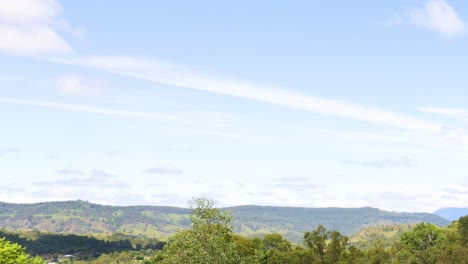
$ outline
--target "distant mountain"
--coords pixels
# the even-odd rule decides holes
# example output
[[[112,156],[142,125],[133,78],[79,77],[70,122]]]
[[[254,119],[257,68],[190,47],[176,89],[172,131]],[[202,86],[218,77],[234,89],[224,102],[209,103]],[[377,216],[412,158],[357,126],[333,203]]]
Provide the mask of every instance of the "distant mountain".
[[[449,220],[454,221],[452,220],[457,220],[461,217],[468,215],[468,208],[460,208],[448,207],[446,208],[441,208],[435,211],[434,214],[435,214]]]
[[[235,219],[234,223],[237,231],[243,235],[249,236],[254,235],[262,235],[271,232],[276,232],[280,233],[290,240],[297,242],[302,240],[304,232],[314,230],[319,223],[331,230],[336,230],[346,235],[350,235],[357,232],[365,227],[380,225],[405,224],[424,222],[429,222],[441,226],[448,225],[450,222],[445,219],[433,214],[427,213],[401,213],[384,211],[376,208],[367,207],[359,208],[310,208],[288,207],[256,206],[241,206],[228,208],[232,213]]]
[[[0,203],[0,228],[12,230],[34,230],[57,233],[80,234],[106,234],[118,232],[130,235],[151,237],[161,239],[165,239],[176,231],[190,226],[189,209],[163,206],[109,206],[94,204],[83,201],[67,201],[65,202],[50,202],[31,204],[22,204]],[[449,224],[448,220],[434,214],[426,213],[401,213],[385,211],[370,207],[356,208],[307,208],[289,207],[255,206],[251,205],[223,208],[232,212],[236,232],[246,236],[259,236],[276,231],[292,241],[298,242],[302,240],[303,233],[315,229],[317,225],[321,224],[327,228],[337,230],[346,235],[354,233],[367,226],[427,222],[442,226]]]

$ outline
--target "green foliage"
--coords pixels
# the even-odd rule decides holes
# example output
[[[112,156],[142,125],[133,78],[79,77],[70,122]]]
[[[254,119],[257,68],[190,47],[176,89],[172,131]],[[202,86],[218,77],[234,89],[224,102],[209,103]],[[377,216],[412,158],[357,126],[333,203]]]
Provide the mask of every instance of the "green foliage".
[[[137,250],[150,251],[162,249],[165,244],[155,239],[139,238],[132,238],[120,233],[113,234],[102,239],[98,239],[93,237],[73,235],[54,234],[34,232],[8,232],[4,230],[0,230],[0,237],[4,236],[11,241],[26,247],[26,252],[32,255],[48,255],[47,259],[53,260],[55,255],[73,255],[74,259],[85,260],[91,260],[103,254],[107,254]]]
[[[390,225],[386,225],[374,226],[367,227],[352,235],[349,242],[359,248],[368,250],[372,247],[379,241],[383,246],[387,248],[392,246],[396,242],[400,239],[400,235],[404,232],[408,231],[414,228],[415,224],[394,224]]]
[[[311,208],[289,207],[259,206],[238,206],[229,208],[234,218],[233,225],[236,232],[245,236],[259,236],[274,232],[279,233],[292,242],[297,243],[301,243],[304,233],[314,228],[320,224],[330,230],[336,230],[345,235],[350,235],[357,232],[361,229],[368,226],[398,224],[415,224],[421,222],[427,222],[442,226],[449,225],[449,221],[433,214],[423,213],[402,213],[385,211],[370,207],[356,208]]]
[[[413,250],[420,251],[425,250],[437,244],[442,238],[442,229],[435,226],[429,223],[420,223],[415,226],[411,231],[405,232],[401,235],[401,240],[404,244],[408,246]]]
[[[147,264],[151,264],[151,260],[156,256],[156,252],[151,250],[142,250],[140,251],[131,251],[115,252],[107,254],[104,254],[93,260],[87,261],[74,261],[73,264],[119,264],[134,263]]]
[[[391,256],[388,250],[385,249],[383,245],[380,241],[377,241],[375,245],[370,249],[368,251],[368,263],[373,264],[382,264],[391,263]]]
[[[394,243],[385,243],[379,239],[375,240],[368,249],[361,249],[351,244],[349,239],[336,230],[328,230],[322,225],[318,225],[315,230],[304,233],[304,242],[305,248],[292,244],[280,234],[276,233],[265,234],[263,238],[248,238],[233,234],[231,223],[232,219],[229,213],[214,207],[214,203],[207,199],[195,199],[193,211],[191,215],[192,223],[192,229],[179,232],[171,238],[169,243],[157,257],[153,259],[153,263],[181,263],[214,264],[218,263],[287,264],[385,264],[401,263],[416,264],[457,263],[463,264],[468,263],[468,250],[464,243],[464,218],[445,228],[440,228],[428,223],[421,223],[414,226],[384,226],[374,229],[382,231],[385,235],[380,234],[376,235],[383,238],[390,237]]]
[[[19,245],[15,243],[12,243],[2,238],[0,240],[0,264],[44,264],[45,262],[39,257],[32,257],[25,253],[24,248]]]
[[[317,229],[311,232],[306,232],[304,235],[304,240],[306,245],[311,249],[314,254],[314,255],[319,257],[321,261],[321,263],[325,263],[325,259],[324,257],[327,249],[327,245],[326,243],[328,239],[329,235],[330,232],[324,227],[322,225],[318,225]]]
[[[307,247],[311,249],[314,255],[319,259],[320,259],[320,263],[339,263],[344,261],[348,256],[348,237],[344,236],[339,232],[335,230],[329,231],[324,227],[322,225],[318,225],[316,229],[311,232],[306,232],[304,235],[304,241]]]
[[[458,222],[458,230],[460,234],[461,238],[461,241],[463,245],[467,245],[468,247],[468,214],[467,216],[461,217]]]
[[[304,233],[303,247],[288,241],[282,234],[269,232],[262,237],[245,237],[234,234],[233,219],[230,212],[217,208],[212,200],[204,198],[192,200],[192,210],[188,217],[191,223],[190,228],[176,232],[162,250],[153,250],[162,247],[158,240],[129,236],[123,233],[114,233],[103,240],[85,236],[44,234],[36,231],[11,234],[0,230],[0,238],[4,233],[12,243],[0,239],[0,264],[21,263],[44,263],[40,258],[32,258],[26,253],[47,249],[56,260],[58,252],[73,252],[73,263],[81,264],[87,263],[98,264],[103,263],[180,264],[300,264],[392,264],[396,263],[421,264],[455,263],[468,264],[468,249],[467,245],[468,217],[462,217],[447,227],[441,228],[429,223],[420,223],[416,225],[387,225],[365,229],[351,240],[336,230],[329,230],[324,226],[319,224],[316,229]],[[122,221],[127,213],[124,208],[112,211],[114,221]],[[156,219],[162,218],[153,212],[146,210],[140,213],[145,217]],[[93,248],[87,256],[80,253]],[[25,244],[29,252],[25,253]],[[60,263],[72,263],[70,260]],[[13,261],[9,260],[16,257]]]
[[[233,239],[233,235],[231,223],[232,217],[228,212],[215,208],[212,200],[204,198],[197,198],[192,201],[193,205],[191,216],[192,226],[191,230],[180,231],[171,238],[161,254],[157,259],[157,263],[170,264],[177,264],[181,263],[192,264],[228,264],[253,263],[251,259],[243,255],[238,251]]]

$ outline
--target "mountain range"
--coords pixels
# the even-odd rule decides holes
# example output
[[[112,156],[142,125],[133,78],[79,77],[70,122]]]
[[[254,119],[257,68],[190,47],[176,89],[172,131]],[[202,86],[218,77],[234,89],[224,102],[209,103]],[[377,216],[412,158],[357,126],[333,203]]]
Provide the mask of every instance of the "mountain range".
[[[29,204],[0,203],[0,227],[9,230],[35,230],[45,232],[73,234],[84,234],[103,235],[113,233],[122,233],[128,235],[149,237],[164,240],[176,231],[190,227],[190,209],[165,206],[112,206],[95,204],[80,200],[78,201],[48,202]],[[278,232],[291,241],[301,242],[304,232],[313,230],[320,224],[331,230],[336,230],[346,235],[353,234],[366,227],[379,225],[408,224],[422,222],[427,222],[442,226],[448,225],[450,221],[435,214],[427,213],[410,213],[390,212],[371,207],[353,208],[311,208],[264,206],[249,205],[224,208],[232,213],[234,230],[238,233],[245,236],[260,236],[273,232]]]

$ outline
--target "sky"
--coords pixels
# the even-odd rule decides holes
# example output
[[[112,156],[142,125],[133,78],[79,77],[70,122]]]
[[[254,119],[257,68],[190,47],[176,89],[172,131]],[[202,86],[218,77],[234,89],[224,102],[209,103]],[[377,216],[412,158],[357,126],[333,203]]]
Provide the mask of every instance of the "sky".
[[[223,206],[251,204],[308,207],[355,207],[370,206],[394,211],[431,212],[439,208],[468,206],[468,12],[468,2],[461,0],[330,1],[152,1],[0,0],[0,201],[22,203],[79,199],[97,203],[115,205],[164,205],[185,207],[192,197],[210,197]]]

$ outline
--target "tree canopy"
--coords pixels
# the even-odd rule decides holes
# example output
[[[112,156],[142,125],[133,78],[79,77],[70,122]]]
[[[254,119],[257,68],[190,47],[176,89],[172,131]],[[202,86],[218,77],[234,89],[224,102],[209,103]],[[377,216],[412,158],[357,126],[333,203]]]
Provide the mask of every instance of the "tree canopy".
[[[12,243],[2,238],[0,240],[0,264],[42,264],[46,263],[38,256],[32,258],[29,254],[25,253],[24,248],[19,245],[15,243]]]

